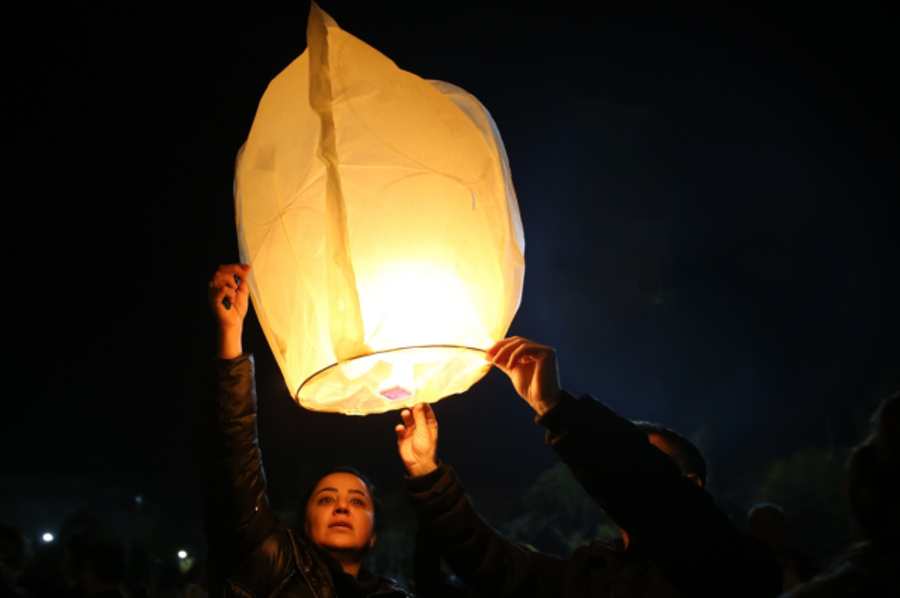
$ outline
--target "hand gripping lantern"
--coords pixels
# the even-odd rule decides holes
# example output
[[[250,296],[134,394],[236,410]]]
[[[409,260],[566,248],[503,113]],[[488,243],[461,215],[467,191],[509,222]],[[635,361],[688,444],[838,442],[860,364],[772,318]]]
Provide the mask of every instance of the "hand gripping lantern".
[[[490,369],[483,351],[504,336],[519,305],[524,271],[524,237],[504,147],[490,114],[473,96],[450,84],[420,78],[399,68],[384,55],[342,30],[313,3],[307,28],[308,49],[271,82],[261,101],[248,138],[237,157],[235,181],[236,220],[242,261],[253,266],[247,281],[259,320],[295,400],[306,409],[358,414],[383,412],[464,392]]]

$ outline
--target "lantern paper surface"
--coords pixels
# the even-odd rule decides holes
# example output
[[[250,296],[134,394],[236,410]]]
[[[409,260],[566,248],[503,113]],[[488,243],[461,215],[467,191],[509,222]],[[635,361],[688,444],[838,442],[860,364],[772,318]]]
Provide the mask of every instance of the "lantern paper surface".
[[[271,82],[261,101],[250,134],[237,158],[235,184],[236,217],[242,261],[253,265],[248,281],[255,309],[288,386],[301,406],[314,410],[364,414],[402,408],[465,391],[489,370],[483,351],[504,336],[519,305],[524,271],[524,238],[503,144],[492,118],[475,97],[448,83],[424,80],[397,67],[391,60],[346,32],[313,3],[307,31],[308,49]]]

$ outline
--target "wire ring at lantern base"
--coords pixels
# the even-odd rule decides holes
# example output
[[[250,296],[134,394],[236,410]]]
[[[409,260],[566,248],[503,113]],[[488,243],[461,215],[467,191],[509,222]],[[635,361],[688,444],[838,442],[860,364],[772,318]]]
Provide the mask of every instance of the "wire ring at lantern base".
[[[383,412],[410,407],[419,402],[435,402],[447,396],[464,392],[488,372],[491,366],[485,359],[485,350],[467,346],[445,345],[425,345],[399,348],[376,352],[335,363],[311,375],[300,385],[294,397],[299,405],[308,409],[358,415]]]

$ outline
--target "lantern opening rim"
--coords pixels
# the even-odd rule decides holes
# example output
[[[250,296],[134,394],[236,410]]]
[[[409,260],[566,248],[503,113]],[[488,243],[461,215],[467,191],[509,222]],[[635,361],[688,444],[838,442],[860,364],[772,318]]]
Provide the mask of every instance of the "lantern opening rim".
[[[350,359],[338,361],[317,371],[308,377],[304,381],[297,390],[294,396],[295,399],[299,399],[302,390],[306,384],[314,380],[321,374],[329,370],[344,364],[350,363],[356,360],[373,356],[395,353],[411,350],[424,349],[457,349],[470,351],[483,354],[487,353],[486,349],[479,348],[462,345],[438,344],[424,345],[407,346],[377,351],[356,356]]]

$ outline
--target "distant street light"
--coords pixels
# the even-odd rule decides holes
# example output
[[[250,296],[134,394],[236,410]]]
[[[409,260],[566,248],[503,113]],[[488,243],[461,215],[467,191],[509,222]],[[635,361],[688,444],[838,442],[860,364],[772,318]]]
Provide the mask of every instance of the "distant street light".
[[[135,497],[135,502],[138,504],[142,504],[143,500],[142,496],[139,495]]]
[[[43,534],[42,538],[44,542],[48,543],[52,542],[54,539],[54,535],[48,532]]]
[[[185,550],[181,550],[177,552],[179,558],[182,559],[182,560],[187,558],[188,554]]]

